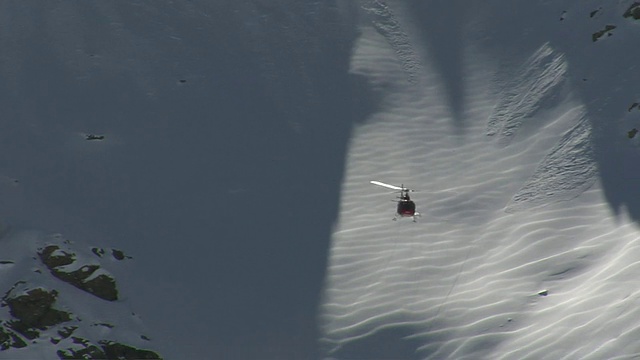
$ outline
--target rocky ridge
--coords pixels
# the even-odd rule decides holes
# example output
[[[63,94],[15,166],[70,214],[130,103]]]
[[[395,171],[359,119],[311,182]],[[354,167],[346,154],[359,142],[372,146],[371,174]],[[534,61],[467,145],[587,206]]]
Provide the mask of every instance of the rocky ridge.
[[[49,236],[29,236],[26,242],[18,236],[14,239],[10,234],[0,239],[8,249],[7,254],[13,254],[15,259],[0,259],[0,275],[5,278],[0,284],[6,286],[8,278],[14,280],[0,300],[0,352],[7,352],[10,358],[12,352],[28,351],[30,347],[37,347],[39,352],[63,359],[161,359],[158,353],[122,340],[122,333],[131,333],[139,320],[134,312],[122,314],[123,305],[119,299],[118,284],[111,270],[127,264],[132,258],[119,249],[84,248],[75,244],[59,235]],[[147,335],[139,333],[137,343],[151,342]],[[25,248],[34,251],[31,256],[25,256]],[[99,318],[93,313],[101,313],[103,317]]]

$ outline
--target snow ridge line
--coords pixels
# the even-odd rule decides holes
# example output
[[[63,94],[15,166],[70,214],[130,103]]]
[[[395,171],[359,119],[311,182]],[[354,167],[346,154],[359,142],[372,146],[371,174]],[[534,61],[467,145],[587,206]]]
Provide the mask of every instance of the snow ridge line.
[[[592,128],[582,108],[578,116],[578,123],[562,137],[558,143],[542,161],[527,182],[512,198],[505,210],[512,213],[517,211],[558,201],[566,201],[575,198],[591,187],[595,183],[598,173],[594,151],[591,144],[592,136]]]
[[[499,144],[506,146],[510,143],[525,119],[532,116],[543,105],[544,101],[553,98],[562,87],[567,69],[565,58],[562,54],[556,54],[549,44],[545,43],[520,67],[519,73],[507,86],[489,118],[486,131],[487,136],[499,135]]]
[[[400,24],[387,4],[379,0],[372,0],[361,6],[371,17],[371,22],[376,31],[382,35],[390,45],[399,60],[400,60],[403,71],[407,74],[409,83],[413,84],[417,83],[418,74],[421,64],[419,59],[410,42],[409,37],[402,29]]]

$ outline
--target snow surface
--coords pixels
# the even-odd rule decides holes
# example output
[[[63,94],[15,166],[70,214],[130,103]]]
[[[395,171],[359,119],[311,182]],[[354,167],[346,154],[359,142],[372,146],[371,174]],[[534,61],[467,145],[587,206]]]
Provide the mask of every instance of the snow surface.
[[[123,249],[134,260],[113,271],[121,299],[108,305],[52,278],[45,285],[62,287],[58,305],[88,318],[115,324],[118,331],[97,327],[83,337],[109,338],[156,351],[168,359],[205,358],[234,359],[610,359],[640,356],[638,337],[640,180],[638,139],[627,139],[627,131],[640,127],[640,112],[628,108],[640,99],[637,65],[640,24],[621,16],[634,1],[423,0],[395,1],[192,0],[70,1],[0,1],[0,105],[3,110],[0,125],[0,219],[8,229],[0,242],[2,253],[3,292],[20,279],[40,279],[35,251],[57,235],[70,241],[91,259],[90,246]],[[393,222],[392,195],[369,184],[369,179],[411,187],[422,219]],[[55,353],[45,341],[0,354],[0,358],[43,358]],[[618,27],[594,43],[590,35],[610,24]],[[105,136],[103,140],[86,140],[89,134]]]
[[[639,123],[640,114],[626,111],[638,97],[638,75],[634,70],[639,53],[631,45],[640,39],[640,26],[621,17],[632,2],[562,2],[488,1],[472,6],[461,1],[425,2],[362,1],[364,14],[374,14],[374,22],[362,24],[351,63],[351,71],[366,76],[381,100],[378,110],[354,130],[347,155],[339,219],[332,241],[324,299],[321,309],[323,355],[333,359],[608,359],[640,357],[640,346],[634,340],[640,331],[637,302],[640,295],[638,211],[638,147],[625,133]],[[413,198],[423,216],[417,223],[391,220],[395,209],[387,193],[367,183],[373,179],[418,189]],[[612,36],[593,43],[591,34],[611,22],[618,26]],[[603,9],[595,20],[588,15],[601,4]]]

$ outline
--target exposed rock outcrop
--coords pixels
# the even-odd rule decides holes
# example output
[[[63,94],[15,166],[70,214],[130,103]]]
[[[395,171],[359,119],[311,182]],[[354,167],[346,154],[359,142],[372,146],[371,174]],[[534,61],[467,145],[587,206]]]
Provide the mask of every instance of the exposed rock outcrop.
[[[8,330],[3,327],[0,327],[0,351],[6,350],[10,348],[23,348],[27,346],[27,343],[16,334],[12,331]]]
[[[2,307],[9,306],[9,312],[14,319],[3,321],[0,327],[0,349],[5,350],[9,348],[20,348],[28,346],[23,337],[29,340],[37,339],[40,335],[40,331],[71,320],[71,313],[52,308],[55,302],[58,294],[56,290],[47,291],[46,289],[38,288],[32,289],[23,294],[17,296],[12,293],[16,286],[15,286],[2,298]]]
[[[111,249],[111,254],[114,259],[119,260],[132,259],[132,257],[125,254],[122,250],[116,249]],[[92,253],[101,258],[105,255],[107,251],[103,248],[94,247],[91,249]]]
[[[41,288],[29,290],[26,294],[14,297],[8,297],[3,301],[10,309],[10,314],[18,320],[8,322],[9,327],[23,335],[29,339],[33,339],[39,336],[38,330],[44,330],[52,326],[71,320],[70,313],[52,308],[59,293],[55,290],[48,291]]]
[[[50,345],[50,358],[72,359],[161,359],[159,354],[151,350],[140,348],[141,341],[150,342],[149,337],[140,333],[131,336],[140,320],[135,313],[130,312],[131,319],[126,320],[127,315],[111,313],[122,308],[121,304],[111,304],[118,296],[115,279],[106,268],[132,259],[121,250],[110,248],[73,247],[72,242],[59,235],[53,235],[42,241],[37,236],[24,243],[24,236],[11,246],[24,247],[27,253],[18,251],[13,253],[16,258],[0,260],[0,267],[4,276],[17,277],[0,300],[0,358],[12,358],[12,351],[30,353],[29,348],[36,343],[39,348],[36,353],[43,354]],[[108,301],[92,300],[97,306],[104,305],[97,313],[82,306],[74,309],[74,304],[83,303],[86,299],[76,299],[85,295],[89,301],[92,295]],[[71,296],[63,291],[70,291],[59,279],[85,291],[87,295],[75,293]],[[32,254],[30,249],[37,249],[37,254]],[[21,273],[20,269],[32,269]]]
[[[78,288],[105,300],[114,301],[118,299],[118,293],[115,280],[109,274],[97,272],[102,268],[96,264],[87,264],[73,270],[66,269],[68,266],[76,263],[76,257],[75,253],[67,252],[62,250],[56,245],[49,245],[37,252],[40,258],[54,276]]]
[[[606,25],[603,29],[592,34],[592,41],[595,42],[605,35],[610,36],[614,33],[611,32],[618,26],[612,25]]]
[[[73,342],[76,346],[62,350],[58,350],[57,354],[60,359],[119,359],[123,360],[144,359],[162,359],[157,353],[149,350],[140,349],[127,345],[112,341],[103,340],[98,342],[98,345],[92,344],[89,340],[77,337],[72,337]]]
[[[640,2],[637,1],[630,5],[630,6],[625,12],[622,17],[628,18],[632,18],[636,20],[640,20]]]

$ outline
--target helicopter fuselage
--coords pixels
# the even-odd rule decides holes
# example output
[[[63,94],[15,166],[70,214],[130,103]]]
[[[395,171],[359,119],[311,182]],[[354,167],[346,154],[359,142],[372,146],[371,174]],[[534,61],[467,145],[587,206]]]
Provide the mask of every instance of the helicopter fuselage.
[[[403,200],[398,201],[397,208],[397,214],[402,217],[413,217],[415,214],[416,205],[413,201],[405,199],[401,199]]]

